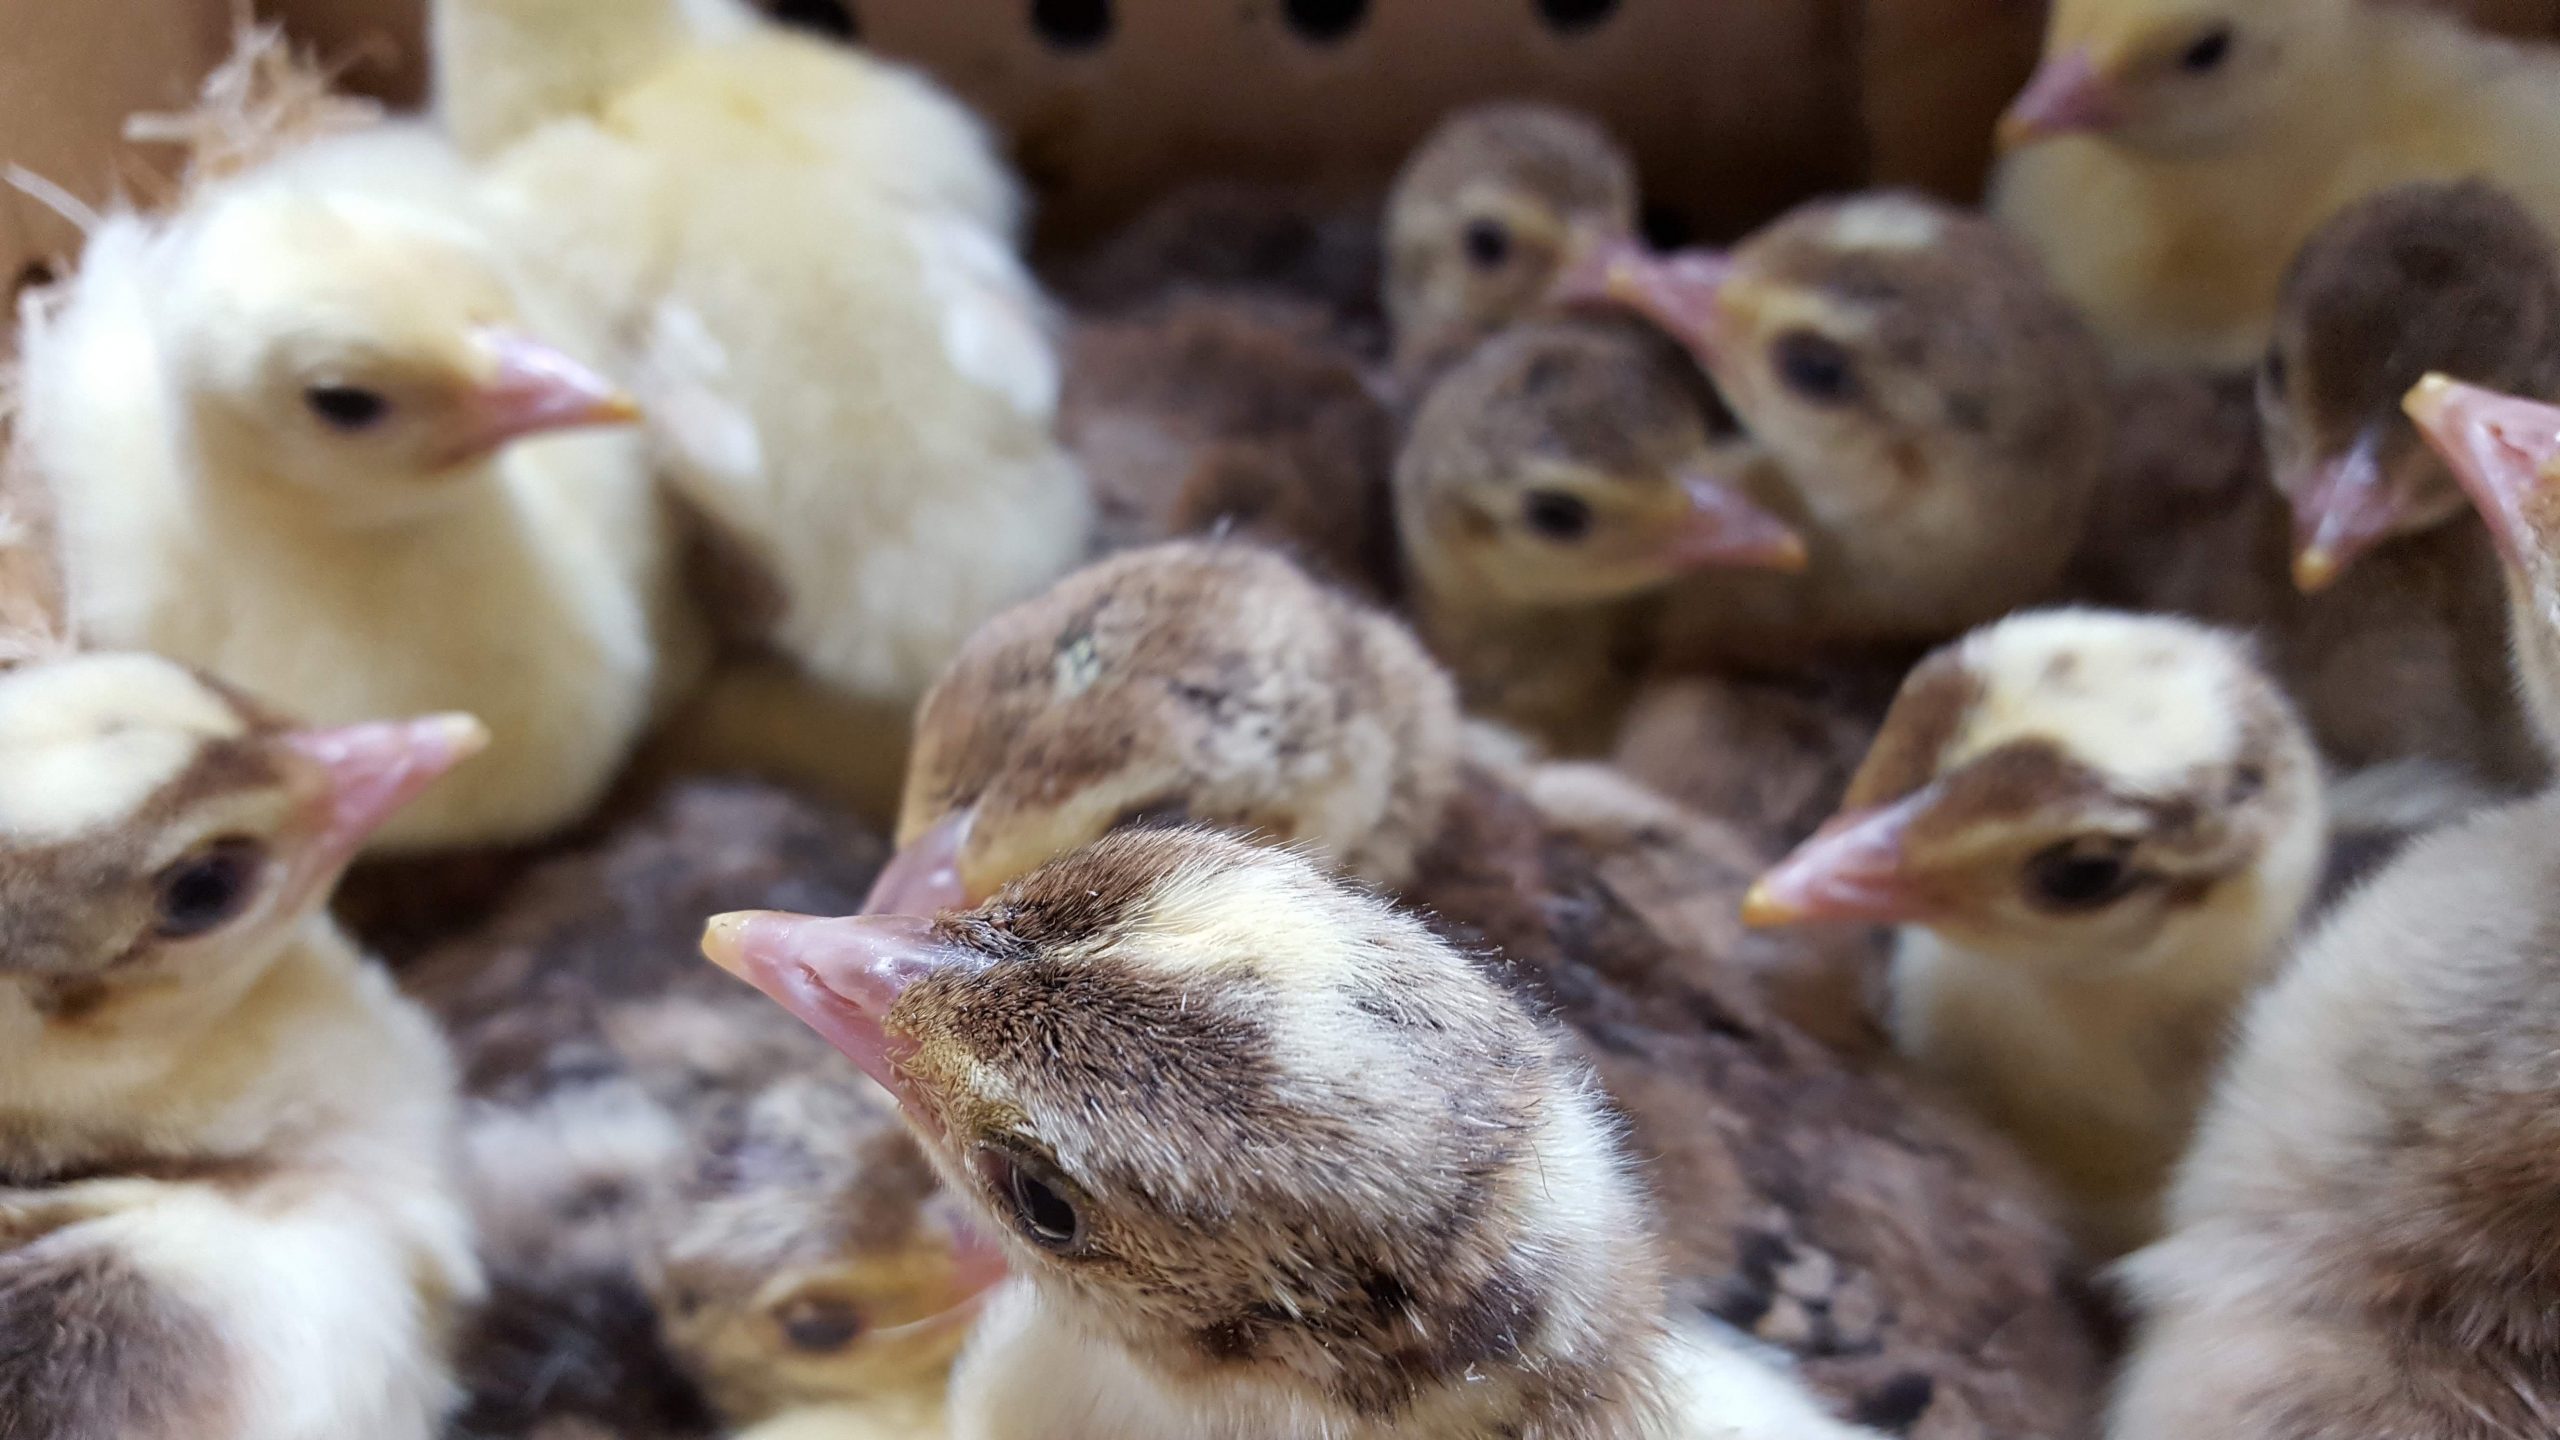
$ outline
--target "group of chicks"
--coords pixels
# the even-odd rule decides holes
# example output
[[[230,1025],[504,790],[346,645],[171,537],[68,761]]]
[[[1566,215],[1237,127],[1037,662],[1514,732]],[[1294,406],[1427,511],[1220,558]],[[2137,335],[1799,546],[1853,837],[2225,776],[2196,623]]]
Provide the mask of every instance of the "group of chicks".
[[[0,1438],[1474,1440],[2500,1437],[2560,1431],[2560,1179],[2538,1150],[2560,1098],[2542,883],[2560,876],[2560,594],[2560,178],[2539,141],[2560,58],[2367,0],[2057,0],[2044,66],[2009,114],[1990,216],[1898,192],[1811,202],[1723,251],[1649,249],[1632,165],[1594,121],[1526,102],[1457,113],[1413,154],[1372,224],[1215,189],[1177,198],[1058,282],[1085,302],[1064,320],[1020,256],[1016,189],[973,119],[921,78],[723,0],[437,0],[434,115],[384,123],[256,38],[212,84],[169,202],[92,217],[79,267],[22,314],[5,518],[61,575],[53,632],[10,636],[0,696]],[[446,912],[394,976],[329,913],[343,870]]]

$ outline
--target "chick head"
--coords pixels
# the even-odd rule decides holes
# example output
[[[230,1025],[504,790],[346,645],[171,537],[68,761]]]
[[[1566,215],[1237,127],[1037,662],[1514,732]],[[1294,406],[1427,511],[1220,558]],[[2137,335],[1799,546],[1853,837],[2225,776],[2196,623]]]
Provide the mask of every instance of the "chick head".
[[[1745,430],[1789,478],[1813,527],[1936,569],[1947,584],[1968,585],[1987,563],[2016,563],[2024,550],[2048,551],[2056,569],[2075,540],[2095,487],[2105,439],[2103,364],[2094,341],[2030,256],[1992,222],[1916,196],[1882,192],[1802,206],[1725,256],[1652,258],[1624,248],[1574,279],[1574,295],[1631,305],[1680,339],[1705,366]]]
[[[721,1116],[698,1171],[655,1209],[658,1229],[642,1269],[668,1344],[732,1423],[751,1424],[784,1410],[933,1388],[959,1351],[982,1295],[1004,1276],[1003,1254],[967,1220],[965,1204],[946,1193],[887,1096],[866,1080],[812,1074],[770,1085]]]
[[[369,835],[400,806],[485,742],[479,723],[461,715],[297,733],[236,693],[155,655],[95,653],[0,672],[0,913],[7,954],[0,1022],[17,1039],[52,1025],[97,1037],[144,1033],[157,1021],[233,997],[325,902],[335,878]]]
[[[275,478],[356,521],[402,518],[438,504],[514,441],[584,426],[636,420],[634,403],[597,372],[530,334],[501,264],[465,229],[445,226],[411,207],[261,187],[217,199],[175,236],[168,254],[169,361],[202,441],[241,473]]]
[[[1587,247],[1633,236],[1640,202],[1632,163],[1605,130],[1589,118],[1545,104],[1505,103],[1464,110],[1445,121],[1408,160],[1390,193],[1385,220],[1387,254],[1384,299],[1400,371],[1426,372],[1455,359],[1483,337],[1536,311],[1557,276]]]
[[[1577,321],[1523,325],[1487,341],[1436,385],[1413,422],[1394,475],[1399,529],[1412,568],[1434,588],[1513,604],[1587,604],[1642,593],[1693,569],[1720,564],[1800,569],[1806,555],[1801,537],[1746,493],[1750,447],[1733,435],[1712,439],[1707,419],[1719,403],[1683,353],[1659,333],[1633,322]]]
[[[800,1017],[891,1089],[952,1190],[972,1200],[1054,1314],[1081,1332],[1118,1341],[1176,1385],[1201,1385],[1253,1414],[1255,1397],[1306,1398],[1376,1420],[1436,1386],[1492,1382],[1561,1317],[1551,1278],[1580,1257],[1565,1227],[1606,1226],[1606,1246],[1641,1250],[1643,1222],[1595,1195],[1622,1176],[1584,1073],[1473,965],[1385,902],[1294,855],[1197,830],[1117,834],[1015,881],[977,910],[932,921],[898,915],[829,920],[755,912],[712,920],[705,950]]]
[[[2315,880],[2326,833],[2317,757],[2302,724],[2240,638],[2178,619],[2081,610],[2022,613],[1934,653],[1909,676],[1835,818],[1755,886],[1745,915],[1757,923],[1838,920],[1920,924],[1978,952],[2044,967],[2057,978],[2101,978],[2204,952],[2202,941],[2236,925],[2252,940],[2272,945],[2291,927]]]
[[[898,830],[902,849],[883,876],[871,907],[927,914],[990,894],[1001,884],[1118,828],[1193,821],[1302,847],[1382,885],[1401,879],[1454,786],[1460,717],[1452,684],[1403,627],[1320,585],[1278,555],[1243,545],[1185,542],[1121,553],[1070,576],[1044,594],[994,618],[973,635],[920,705]]]
[[[2291,267],[2258,391],[2276,483],[2295,510],[2295,579],[2306,591],[2324,587],[2358,556],[2395,537],[2431,528],[2469,509],[2461,490],[2401,410],[2401,398],[2426,374],[2437,371],[2496,390],[2546,395],[2560,389],[2560,257],[2531,216],[2494,185],[2478,181],[2403,185],[2346,207],[2314,235]]]
[[[2349,45],[2352,0],[2058,0],[2052,9],[2042,62],[1999,123],[2001,147],[2015,148],[2063,135],[2092,135],[2164,158],[2206,155],[2242,143],[2307,87],[2337,78],[2332,66]]]
[[[2547,750],[2560,756],[2560,407],[2472,386],[2439,375],[2426,377],[2406,398],[2407,411],[2485,519],[2504,562],[2510,596],[2511,640],[2517,677],[2530,714]]]

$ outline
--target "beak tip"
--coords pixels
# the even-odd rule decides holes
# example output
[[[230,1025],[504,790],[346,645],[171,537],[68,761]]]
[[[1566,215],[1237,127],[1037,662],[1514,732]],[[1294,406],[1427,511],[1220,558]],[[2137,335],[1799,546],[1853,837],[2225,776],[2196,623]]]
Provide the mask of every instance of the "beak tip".
[[[1802,917],[1796,908],[1778,896],[1766,878],[1753,885],[1743,901],[1741,917],[1746,925],[1755,928],[1778,928],[1795,922]]]
[[[485,751],[493,740],[492,731],[477,716],[463,712],[454,712],[434,717],[427,723],[432,726],[435,737],[448,747],[457,759],[468,759]]]
[[[2310,549],[2299,553],[2293,562],[2292,577],[2298,591],[2306,595],[2319,593],[2334,583],[2343,569],[2336,556],[2324,549]]]
[[[2437,427],[2448,411],[2457,388],[2456,382],[2440,372],[2430,372],[2403,396],[2401,408],[2409,419],[2423,428],[2432,429]]]
[[[749,928],[763,912],[739,911],[715,915],[706,922],[699,944],[702,954],[721,969],[742,979],[750,979],[744,951],[745,937]]]

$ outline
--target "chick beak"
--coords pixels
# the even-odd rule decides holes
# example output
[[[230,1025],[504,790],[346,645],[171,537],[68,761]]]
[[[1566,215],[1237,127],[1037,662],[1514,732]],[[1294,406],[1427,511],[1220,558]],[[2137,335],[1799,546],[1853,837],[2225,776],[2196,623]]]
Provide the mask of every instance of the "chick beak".
[[[974,817],[974,808],[965,808],[935,823],[892,857],[880,873],[865,900],[862,913],[931,916],[968,907],[973,901],[959,870],[959,854],[968,837]]]
[[[1754,927],[1773,927],[1812,922],[1894,923],[1918,918],[1924,899],[1906,867],[1905,833],[1925,804],[1925,792],[1897,804],[1839,815],[1755,883],[1744,901],[1743,920]]]
[[[1996,134],[1998,147],[2004,152],[2066,134],[2105,131],[2119,121],[2116,98],[2089,50],[2072,49],[2045,61],[2001,118]]]
[[[1809,556],[1805,542],[1793,528],[1742,494],[1730,481],[1711,473],[1690,472],[1680,478],[1687,509],[1667,549],[1672,562],[1683,570],[1730,566],[1800,573],[1807,567]]]
[[[899,1063],[913,1048],[887,1030],[886,1018],[900,996],[924,977],[945,970],[983,968],[984,959],[935,937],[929,919],[905,915],[871,915],[834,919],[765,911],[722,914],[709,921],[700,945],[707,958],[757,988],[803,1022],[916,1113]]]
[[[2332,584],[2352,562],[2397,533],[2406,516],[2406,505],[2387,488],[2379,457],[2381,435],[2378,427],[2369,427],[2345,455],[2320,462],[2308,478],[2286,489],[2294,497],[2296,550],[2292,574],[2298,590],[2314,594]]]
[[[1558,278],[1556,297],[1560,302],[1615,307],[1636,313],[1661,328],[1703,360],[1716,349],[1727,328],[1722,304],[1736,265],[1722,251],[1692,250],[1657,256],[1633,240],[1620,240],[1596,248]]]
[[[473,336],[486,368],[465,401],[458,452],[465,458],[487,455],[514,441],[573,428],[634,423],[642,417],[637,403],[611,381],[554,347],[510,331],[486,328]]]
[[[2535,513],[2549,508],[2537,500],[2560,475],[2560,407],[2510,396],[2431,374],[2404,398],[2404,408],[2481,513],[2511,568],[2537,548]]]
[[[390,817],[448,772],[486,747],[490,735],[480,720],[465,714],[446,714],[401,721],[371,722],[338,728],[298,732],[286,737],[286,744],[320,766],[328,780],[325,816],[315,858],[324,870],[345,863]]]

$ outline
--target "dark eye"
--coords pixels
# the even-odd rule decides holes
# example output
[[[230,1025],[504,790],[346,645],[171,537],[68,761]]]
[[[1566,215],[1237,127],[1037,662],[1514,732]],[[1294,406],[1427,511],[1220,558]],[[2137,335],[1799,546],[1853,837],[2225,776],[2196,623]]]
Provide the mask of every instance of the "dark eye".
[[[1469,262],[1478,269],[1495,269],[1506,263],[1511,256],[1512,238],[1507,227],[1497,220],[1478,219],[1468,223],[1463,231],[1462,242]]]
[[[821,1297],[802,1297],[788,1302],[774,1313],[786,1341],[794,1348],[813,1355],[840,1352],[863,1334],[865,1327],[858,1311],[844,1300]]]
[[[254,841],[236,838],[219,841],[163,870],[156,883],[157,933],[164,938],[185,938],[203,934],[236,919],[254,896],[264,861],[263,849]]]
[[[389,411],[389,402],[377,392],[359,387],[338,385],[321,385],[306,389],[304,399],[312,412],[330,426],[345,431],[359,431],[378,423]]]
[[[1832,339],[1810,331],[1795,331],[1782,336],[1773,345],[1773,362],[1782,381],[1803,398],[1822,404],[1840,404],[1854,397],[1857,388],[1853,357],[1845,347]]]
[[[1556,491],[1533,491],[1525,498],[1524,521],[1534,532],[1548,539],[1564,542],[1576,541],[1587,535],[1592,528],[1594,516],[1588,503],[1576,496]]]
[[[2191,74],[2207,74],[2219,69],[2228,59],[2234,44],[2234,34],[2229,26],[2221,26],[2208,32],[2189,45],[2178,57],[2178,67]]]
[[[990,1148],[979,1151],[976,1167],[1017,1231],[1034,1244],[1056,1253],[1071,1253],[1082,1243],[1084,1228],[1081,1215],[1069,1196],[1067,1184],[1043,1163],[1003,1149]]]
[[[2132,889],[2139,879],[2122,842],[2074,840],[2054,845],[2030,859],[2025,877],[2030,898],[2048,908],[2067,911],[2091,909],[2114,901]]]

